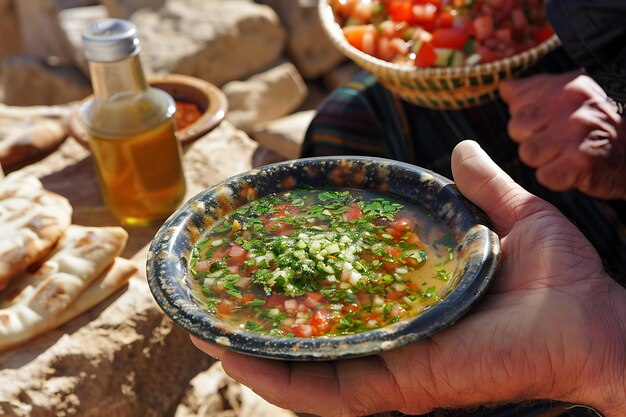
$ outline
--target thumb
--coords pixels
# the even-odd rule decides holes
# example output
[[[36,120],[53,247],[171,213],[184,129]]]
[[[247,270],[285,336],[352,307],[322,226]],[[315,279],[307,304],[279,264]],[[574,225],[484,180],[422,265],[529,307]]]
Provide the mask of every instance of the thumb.
[[[453,151],[451,160],[453,177],[461,193],[485,212],[491,220],[498,233],[506,235],[516,222],[546,208],[549,204],[526,191],[498,166],[475,141],[467,140],[458,144]]]

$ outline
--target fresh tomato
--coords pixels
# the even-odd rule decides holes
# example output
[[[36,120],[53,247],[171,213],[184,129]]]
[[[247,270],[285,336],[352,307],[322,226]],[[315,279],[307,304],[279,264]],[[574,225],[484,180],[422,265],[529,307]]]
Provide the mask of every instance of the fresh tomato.
[[[305,338],[309,338],[313,336],[313,328],[311,325],[307,324],[295,324],[291,326],[290,326],[286,329],[287,331],[292,333],[297,337]]]
[[[314,312],[309,322],[313,335],[319,336],[328,333],[332,328],[334,323],[332,311],[325,309],[319,309]]]
[[[357,203],[356,203],[349,205],[344,213],[345,220],[350,222],[358,219],[362,217],[363,215],[362,211]]]
[[[436,19],[438,11],[438,7],[430,2],[423,4],[417,4],[412,7],[413,18],[416,24],[420,25],[424,30],[432,31],[435,27]]]
[[[435,47],[444,48],[448,48],[460,50],[464,49],[465,45],[469,38],[469,34],[462,29],[452,28],[441,28],[433,31],[432,45]]]
[[[475,33],[475,37],[479,40],[483,40],[491,37],[494,32],[494,24],[492,16],[486,15],[478,17],[473,21],[473,25]]]
[[[387,246],[385,249],[385,250],[389,256],[390,257],[396,259],[397,259],[401,258],[402,254],[402,249],[398,247],[391,246]]]
[[[227,265],[232,266],[241,266],[246,258],[248,252],[239,245],[234,244],[230,247],[226,261]]]
[[[227,300],[220,300],[217,304],[216,309],[219,314],[228,314],[232,312],[234,308],[234,304],[231,302]]]
[[[434,65],[437,59],[436,53],[432,45],[427,42],[423,42],[416,56],[415,61],[415,65],[422,68],[425,67],[430,67]]]
[[[337,12],[344,25],[344,32],[349,43],[365,53],[389,62],[410,63],[421,68],[427,67],[464,64],[458,60],[471,58],[470,65],[498,60],[531,48],[551,37],[554,32],[546,23],[544,0],[532,0],[522,8],[518,0],[400,0],[382,0],[375,2],[368,0],[330,0],[338,7]],[[455,55],[455,60],[438,59],[439,49],[452,49],[467,52],[462,55]],[[341,19],[342,12],[352,9],[349,18]],[[481,60],[477,62],[474,53],[481,48]],[[366,23],[376,21],[376,26]]]
[[[279,307],[279,309],[284,309],[284,303],[286,299],[286,297],[282,294],[276,293],[272,293],[270,297],[268,299],[266,303],[267,306],[272,307]]]
[[[243,293],[242,296],[241,301],[243,304],[247,304],[257,298],[256,297],[254,294],[250,293]]]
[[[455,20],[456,13],[453,9],[452,11],[444,11],[440,12],[436,18],[436,27],[441,28],[449,28],[453,27]]]
[[[318,302],[319,302],[322,300],[323,296],[320,292],[307,292],[308,297],[309,297]]]
[[[387,10],[390,16],[394,21],[399,22],[406,22],[410,24],[415,24],[416,20],[413,11],[413,5],[411,0],[392,0],[387,3]]]
[[[365,52],[364,41],[364,37],[367,38],[365,35],[374,36],[375,32],[375,29],[373,25],[350,25],[343,28],[344,35],[349,43],[356,48],[364,52]]]
[[[536,43],[539,44],[547,40],[553,36],[555,32],[551,26],[544,26],[536,31],[534,38]]]
[[[292,231],[292,226],[287,223],[272,220],[268,222],[265,226],[266,231],[271,234],[278,235],[289,236]]]

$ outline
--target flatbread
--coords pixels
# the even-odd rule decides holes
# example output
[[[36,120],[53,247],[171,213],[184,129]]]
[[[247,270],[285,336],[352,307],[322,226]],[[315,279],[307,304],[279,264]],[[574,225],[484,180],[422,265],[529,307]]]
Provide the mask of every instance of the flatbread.
[[[68,306],[53,324],[52,328],[57,327],[71,320],[94,307],[106,299],[128,283],[129,280],[138,270],[137,266],[132,262],[124,258],[118,257],[114,261],[113,265],[102,273],[75,301]]]
[[[74,104],[53,106],[8,106],[0,103],[0,163],[6,167],[20,163],[45,154],[62,143],[68,136],[67,127],[68,121],[73,111],[78,106]]]
[[[27,119],[17,120],[4,118],[0,116],[0,163],[6,167],[11,166],[46,153],[62,143],[66,139],[67,135],[66,129],[62,122],[55,120],[42,118],[38,119]]]
[[[45,190],[40,182],[36,177],[15,172],[0,180],[0,238],[0,290],[6,287],[13,277],[44,257],[58,241],[71,223],[72,208],[67,199],[55,193]]]
[[[0,350],[15,346],[58,325],[60,317],[69,306],[109,267],[124,248],[128,235],[122,227],[88,227],[71,225],[57,246],[36,271],[19,274],[10,286],[0,293]]]

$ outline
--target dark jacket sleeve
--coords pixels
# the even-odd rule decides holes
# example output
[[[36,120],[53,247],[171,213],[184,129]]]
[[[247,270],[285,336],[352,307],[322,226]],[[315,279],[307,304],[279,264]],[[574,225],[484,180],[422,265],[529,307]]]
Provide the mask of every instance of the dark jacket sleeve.
[[[564,48],[568,53],[594,80],[600,84],[610,97],[621,103],[626,103],[626,0],[545,0],[546,10],[550,21],[562,42]]]

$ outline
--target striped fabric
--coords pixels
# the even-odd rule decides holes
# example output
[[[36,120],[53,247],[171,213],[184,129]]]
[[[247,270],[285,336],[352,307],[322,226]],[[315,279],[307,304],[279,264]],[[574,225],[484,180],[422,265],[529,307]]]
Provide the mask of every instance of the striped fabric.
[[[506,104],[499,100],[467,110],[441,111],[417,107],[393,97],[368,72],[362,72],[347,84],[335,90],[321,105],[306,134],[302,156],[347,155],[379,156],[409,162],[429,169],[451,178],[450,155],[455,145],[463,139],[475,139],[494,160],[518,182],[531,192],[554,204],[579,227],[594,245],[604,260],[607,271],[624,285],[626,281],[626,202],[601,202],[577,192],[556,193],[544,188],[536,181],[533,170],[522,164],[517,157],[517,145],[508,138],[507,131],[508,112]],[[447,410],[430,413],[428,417],[449,416],[478,417],[556,417],[593,416],[598,415],[582,408],[566,409],[551,403],[539,403],[531,407],[522,407],[518,404],[507,406],[463,412]],[[532,71],[558,73],[577,68],[560,48],[545,57]]]
[[[626,201],[604,202],[586,196],[576,191],[560,193],[550,191],[537,182],[533,170],[520,162],[517,156],[517,145],[508,138],[507,130],[508,112],[506,104],[499,100],[481,106],[463,110],[447,111],[432,110],[415,106],[400,100],[390,94],[368,72],[361,72],[353,80],[332,92],[321,105],[306,134],[302,156],[349,155],[379,156],[409,162],[429,169],[451,178],[450,155],[455,145],[463,139],[475,139],[494,160],[519,183],[534,194],[554,204],[581,230],[594,245],[604,260],[607,271],[622,284],[626,283]],[[557,49],[545,57],[532,71],[558,73],[577,68],[561,49]]]

